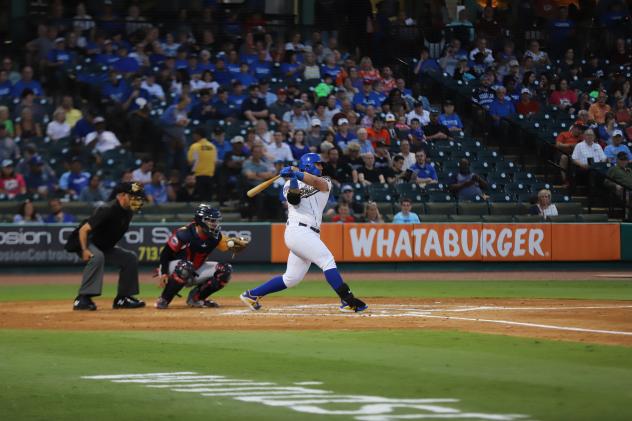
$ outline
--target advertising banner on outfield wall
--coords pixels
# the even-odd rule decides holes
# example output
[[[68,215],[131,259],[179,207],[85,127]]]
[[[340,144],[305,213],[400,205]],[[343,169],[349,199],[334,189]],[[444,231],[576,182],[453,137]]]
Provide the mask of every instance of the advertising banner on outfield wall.
[[[384,224],[322,224],[321,237],[339,262],[366,262],[467,261],[565,261],[620,260],[620,245],[619,224],[492,224],[465,223],[461,224],[422,224],[406,225]],[[287,260],[288,251],[283,241],[284,224],[275,224],[272,229],[272,262],[283,262]]]
[[[76,225],[23,225],[1,224],[0,229],[0,265],[15,264],[51,264],[78,263],[80,260],[77,255],[66,252],[63,247],[67,238],[74,229]],[[231,253],[225,253],[217,251],[211,254],[210,259],[231,262],[269,262],[271,257],[269,248],[270,240],[270,226],[266,224],[240,224],[226,223],[222,225],[223,235],[244,237],[251,240],[250,246],[233,258]],[[137,252],[140,263],[158,263],[161,250],[172,231],[184,224],[133,224],[118,245]]]

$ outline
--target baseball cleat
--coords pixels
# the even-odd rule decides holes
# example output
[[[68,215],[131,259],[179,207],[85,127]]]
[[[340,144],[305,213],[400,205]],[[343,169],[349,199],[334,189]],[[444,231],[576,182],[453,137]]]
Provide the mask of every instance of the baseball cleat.
[[[239,298],[245,304],[252,310],[255,311],[259,310],[261,308],[261,304],[259,303],[259,299],[260,297],[252,295],[249,291],[245,291],[247,292],[242,293]]]
[[[117,296],[113,302],[113,309],[129,309],[140,308],[145,307],[145,302],[142,301],[130,296]]]
[[[346,313],[357,313],[362,312],[368,309],[368,305],[361,301],[362,300],[357,300],[356,304],[352,305],[343,300],[341,300],[341,304],[339,308],[340,311]]]
[[[73,310],[81,310],[94,311],[97,309],[96,305],[89,296],[82,295],[78,295],[80,296],[77,296],[73,304]]]
[[[169,302],[165,299],[161,297],[160,297],[156,300],[155,304],[155,308],[160,309],[167,309],[169,305]]]

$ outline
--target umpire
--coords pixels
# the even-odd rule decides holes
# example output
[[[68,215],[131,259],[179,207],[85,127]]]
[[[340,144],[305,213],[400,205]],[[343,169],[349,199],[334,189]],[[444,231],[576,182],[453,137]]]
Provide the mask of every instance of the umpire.
[[[117,185],[115,199],[101,206],[71,234],[65,247],[66,251],[78,253],[83,261],[87,263],[84,269],[82,283],[73,306],[73,310],[96,310],[96,304],[92,301],[92,297],[101,296],[102,290],[105,264],[117,266],[120,270],[117,295],[113,302],[113,309],[128,308],[140,308],[145,306],[144,302],[131,296],[139,294],[138,259],[134,252],[115,246],[128,229],[134,213],[142,207],[145,196],[143,186],[136,182],[127,182]]]

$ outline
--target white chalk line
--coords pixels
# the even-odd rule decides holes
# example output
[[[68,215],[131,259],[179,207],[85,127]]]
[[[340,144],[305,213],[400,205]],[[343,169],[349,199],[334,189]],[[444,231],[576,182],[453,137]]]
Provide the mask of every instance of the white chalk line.
[[[497,306],[468,306],[440,307],[429,305],[421,305],[417,307],[410,307],[410,305],[382,305],[372,306],[369,313],[352,314],[336,312],[330,304],[310,304],[281,307],[273,307],[256,314],[249,310],[236,310],[224,312],[220,315],[229,316],[242,315],[282,317],[356,317],[391,318],[430,318],[502,324],[537,328],[588,333],[627,336],[632,336],[632,332],[612,330],[563,326],[505,320],[474,318],[437,315],[432,313],[459,313],[477,311],[554,311],[599,310],[619,310],[632,309],[632,305],[601,305],[579,306],[547,307],[519,307]],[[331,312],[314,311],[308,312],[296,312],[296,310],[305,310],[326,309],[331,308]]]

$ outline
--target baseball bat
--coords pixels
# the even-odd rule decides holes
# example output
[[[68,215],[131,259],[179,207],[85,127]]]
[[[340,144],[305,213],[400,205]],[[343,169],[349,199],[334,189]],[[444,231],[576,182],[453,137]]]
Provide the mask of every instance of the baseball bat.
[[[280,178],[280,174],[275,176],[261,183],[247,191],[247,195],[250,199],[251,198],[255,196],[267,188],[271,185],[279,178]]]

